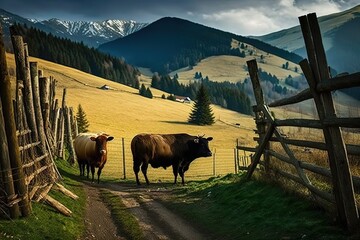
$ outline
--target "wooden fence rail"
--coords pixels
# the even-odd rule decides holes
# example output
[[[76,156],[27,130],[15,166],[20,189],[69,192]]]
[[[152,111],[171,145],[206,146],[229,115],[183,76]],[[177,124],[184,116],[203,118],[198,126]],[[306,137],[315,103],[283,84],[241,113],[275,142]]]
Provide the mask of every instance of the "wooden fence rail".
[[[304,90],[297,95],[270,103],[270,107],[283,106],[298,103],[310,99],[314,99],[319,119],[275,119],[271,114],[269,107],[265,104],[259,80],[256,59],[247,62],[257,105],[253,107],[255,115],[256,131],[260,136],[254,139],[258,143],[258,147],[250,148],[239,146],[237,148],[254,153],[251,163],[248,168],[247,178],[251,177],[258,164],[263,165],[266,173],[274,173],[280,175],[306,187],[316,199],[320,198],[333,205],[336,210],[338,218],[348,231],[354,233],[359,227],[359,216],[358,209],[355,199],[355,192],[360,194],[360,177],[351,175],[348,155],[360,156],[360,145],[346,144],[342,136],[342,128],[360,128],[360,118],[343,118],[337,117],[332,97],[330,91],[346,88],[360,86],[360,73],[338,76],[331,79],[323,46],[316,14],[310,14],[299,18],[309,60],[305,59],[299,63],[310,87]],[[321,151],[326,151],[328,156],[329,168],[312,164],[297,158],[293,150],[293,146],[308,149],[317,149]],[[291,139],[280,131],[280,127],[293,127],[315,129],[320,129],[323,133],[324,142],[298,139]],[[329,179],[326,181],[332,185],[332,192],[320,189],[313,184],[309,177],[310,172]],[[292,172],[274,166],[275,160],[292,166]],[[276,143],[281,145],[283,153],[273,150],[270,143]]]

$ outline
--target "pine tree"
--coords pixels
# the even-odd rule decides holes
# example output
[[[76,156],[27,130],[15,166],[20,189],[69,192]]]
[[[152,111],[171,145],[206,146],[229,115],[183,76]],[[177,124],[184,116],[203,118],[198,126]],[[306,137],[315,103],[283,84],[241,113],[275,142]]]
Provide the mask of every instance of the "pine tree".
[[[146,92],[146,88],[144,84],[142,84],[139,90],[139,94],[142,96],[145,96]]]
[[[78,108],[78,110],[76,116],[77,123],[78,127],[78,131],[79,133],[88,132],[88,128],[90,124],[86,118],[86,114],[83,109],[81,105],[79,103]]]
[[[149,87],[146,89],[146,91],[144,96],[151,99],[153,98],[153,95]]]
[[[195,103],[189,117],[188,122],[200,125],[212,125],[214,122],[214,116],[212,110],[210,106],[211,103],[207,92],[203,84],[201,84],[196,96]]]

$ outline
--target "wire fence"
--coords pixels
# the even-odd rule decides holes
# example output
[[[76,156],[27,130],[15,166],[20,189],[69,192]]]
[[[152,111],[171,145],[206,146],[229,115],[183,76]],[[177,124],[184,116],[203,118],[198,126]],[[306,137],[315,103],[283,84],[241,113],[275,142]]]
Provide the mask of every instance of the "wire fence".
[[[241,170],[244,170],[251,163],[251,155],[246,155],[246,151],[242,151],[235,148],[228,148],[220,149],[216,148],[212,149],[213,155],[210,157],[197,159],[192,162],[189,169],[185,174],[185,180],[199,180],[206,179],[213,176],[224,175],[231,173],[237,173]],[[130,147],[131,139],[127,139],[119,137],[115,137],[114,140],[108,143],[108,160],[103,170],[103,174],[112,178],[136,180],[133,170],[133,162],[131,149]],[[167,181],[173,181],[174,179],[173,171],[171,166],[165,169],[163,168],[152,168],[150,165],[147,172],[150,182]],[[145,182],[143,176],[140,170],[139,176],[141,182]]]

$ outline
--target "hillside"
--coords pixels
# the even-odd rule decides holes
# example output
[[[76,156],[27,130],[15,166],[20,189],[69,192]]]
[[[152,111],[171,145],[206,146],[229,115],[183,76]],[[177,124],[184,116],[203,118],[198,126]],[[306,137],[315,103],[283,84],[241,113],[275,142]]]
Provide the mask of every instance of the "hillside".
[[[194,81],[195,72],[202,72],[203,77],[208,76],[211,81],[222,82],[227,81],[235,83],[240,81],[240,82],[249,77],[247,69],[247,61],[254,59],[256,59],[258,63],[258,67],[267,72],[278,77],[281,81],[290,75],[295,78],[301,76],[301,69],[299,65],[291,62],[290,61],[288,69],[284,69],[282,66],[286,61],[285,59],[263,51],[251,45],[247,45],[246,49],[247,53],[251,51],[252,55],[248,54],[244,57],[230,56],[229,55],[213,56],[203,59],[195,66],[191,68],[184,68],[174,71],[170,75],[178,74],[180,82],[185,83],[185,84],[190,81]],[[232,48],[238,48],[241,43],[233,39],[232,42]],[[297,68],[298,72],[295,72],[295,68]]]
[[[231,44],[233,39],[253,46],[264,51],[280,56],[290,62],[299,62],[302,58],[297,55],[275,47],[260,41],[226,32],[188,21],[183,19],[171,17],[165,17],[152,23],[138,31],[123,38],[100,45],[99,50],[100,50],[115,56],[122,57],[129,63],[139,67],[149,68],[153,71],[163,73],[167,73],[188,66],[194,66],[203,59],[211,56],[228,55],[244,57],[244,52],[231,48]]]
[[[195,135],[200,134],[204,134],[214,137],[213,147],[232,148],[237,138],[243,143],[252,144],[251,140],[254,135],[253,128],[255,127],[254,122],[251,116],[244,115],[215,106],[212,106],[217,122],[211,126],[204,126],[188,125],[187,120],[191,110],[191,105],[162,99],[160,97],[162,92],[151,89],[156,98],[150,99],[140,96],[136,89],[82,72],[78,70],[63,66],[39,59],[31,58],[30,61],[37,61],[45,76],[53,76],[57,80],[56,97],[61,99],[63,88],[67,88],[67,105],[73,107],[76,112],[77,105],[81,104],[85,112],[90,123],[90,131],[98,132],[103,131],[107,132],[118,138],[124,137],[128,142],[136,134],[141,132],[156,133],[167,133],[184,132]],[[13,55],[7,54],[9,67],[13,69],[15,65]],[[102,90],[97,88],[106,84],[115,90]],[[241,123],[241,128],[236,127],[235,123]],[[9,71],[14,73],[14,69]]]
[[[120,168],[121,155],[120,151],[122,138],[124,138],[126,150],[127,168],[131,170],[131,153],[129,146],[131,140],[137,133],[178,133],[183,132],[195,135],[202,135],[211,136],[215,139],[210,144],[212,149],[216,149],[217,155],[228,163],[233,163],[233,153],[236,140],[242,145],[254,147],[257,143],[253,141],[254,136],[255,123],[252,116],[242,114],[212,105],[216,123],[210,126],[200,126],[187,124],[187,120],[193,105],[161,99],[162,91],[151,89],[155,98],[151,99],[141,97],[136,89],[111,81],[85,73],[81,71],[36,58],[31,57],[29,61],[37,61],[45,76],[53,76],[56,80],[56,97],[61,101],[63,89],[67,88],[66,103],[76,111],[80,103],[90,123],[89,131],[94,132],[106,132],[116,137],[112,144],[112,154],[103,173],[105,177],[119,177],[121,173]],[[312,112],[304,108],[313,106],[312,102],[307,102],[304,107],[271,108],[277,118],[308,118],[305,112]],[[208,160],[195,162],[188,177],[204,174],[204,169],[209,170]],[[156,179],[160,176],[166,179],[172,179],[172,172],[160,169],[152,169],[149,174],[152,179]],[[358,104],[353,105],[349,102],[336,106],[345,116],[356,111]],[[14,55],[7,54],[7,60],[12,81],[15,80]],[[142,75],[140,81],[144,83],[148,82],[148,77]],[[106,84],[112,90],[102,90],[98,88]],[[293,134],[295,130],[285,128],[284,132]],[[233,170],[233,165],[228,169],[224,169],[227,173]],[[339,93],[338,98],[345,101]],[[131,171],[129,178],[134,177]],[[203,163],[207,163],[205,169]]]
[[[360,28],[360,5],[342,12],[320,17],[318,19],[325,49],[327,56],[329,65],[339,72],[355,72],[360,71],[359,64],[354,64],[360,61],[359,60],[360,51],[358,42],[360,41],[359,31],[355,30]],[[300,26],[298,26],[261,36],[254,36],[252,37],[278,47],[298,54],[304,57],[307,56],[304,47],[304,43]]]

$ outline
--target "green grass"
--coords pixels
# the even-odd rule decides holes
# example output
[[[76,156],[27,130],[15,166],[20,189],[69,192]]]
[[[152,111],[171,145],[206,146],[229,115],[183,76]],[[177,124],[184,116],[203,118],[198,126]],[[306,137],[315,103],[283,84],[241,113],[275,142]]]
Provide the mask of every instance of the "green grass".
[[[340,226],[337,226],[326,213],[308,201],[286,193],[280,188],[271,184],[257,180],[245,181],[243,175],[238,175],[230,174],[221,178],[212,178],[206,181],[198,182],[191,182],[186,186],[180,189],[176,190],[176,202],[166,202],[165,204],[170,208],[175,210],[208,235],[210,239],[328,239],[346,239],[348,237]]]
[[[118,228],[118,231],[124,234],[127,239],[132,240],[136,240],[145,239],[145,238],[141,229],[139,223],[135,217],[128,211],[126,207],[122,202],[119,197],[109,191],[105,190],[100,190],[100,195],[103,201],[106,203],[110,210],[114,221]]]
[[[56,163],[59,168],[59,170],[64,179],[62,183],[65,187],[80,197],[78,200],[74,200],[58,191],[54,190],[51,190],[50,195],[51,196],[63,204],[73,212],[71,217],[66,217],[44,203],[32,202],[32,213],[29,217],[12,220],[0,219],[0,239],[27,239],[31,240],[58,239],[80,239],[85,227],[83,219],[85,211],[85,202],[86,200],[85,193],[81,184],[74,178],[78,174],[77,169],[72,167],[65,161],[56,160]]]

